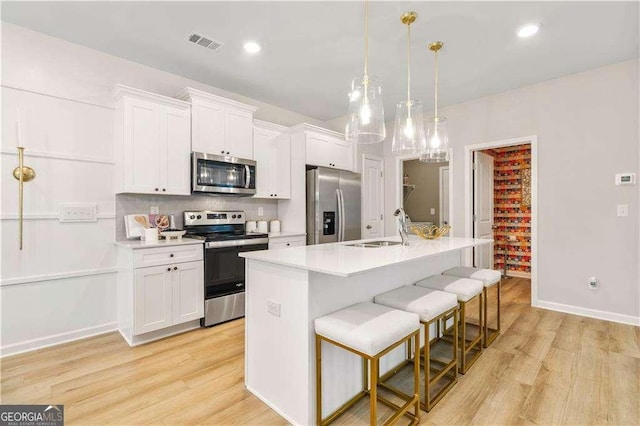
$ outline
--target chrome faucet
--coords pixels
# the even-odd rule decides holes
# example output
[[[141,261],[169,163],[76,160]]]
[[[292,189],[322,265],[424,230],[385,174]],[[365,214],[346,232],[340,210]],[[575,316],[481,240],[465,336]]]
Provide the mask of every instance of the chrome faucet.
[[[408,246],[409,244],[407,225],[406,218],[406,214],[403,208],[401,207],[394,212],[394,216],[398,217],[400,223],[400,227],[399,231],[402,241],[402,246]]]

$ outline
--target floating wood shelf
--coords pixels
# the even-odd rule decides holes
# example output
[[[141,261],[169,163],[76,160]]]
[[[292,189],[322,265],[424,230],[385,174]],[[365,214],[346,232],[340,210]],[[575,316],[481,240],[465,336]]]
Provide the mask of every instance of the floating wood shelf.
[[[497,157],[495,160],[496,163],[501,163],[513,161],[524,160],[530,160],[532,155],[528,154],[522,154],[520,155],[509,156],[503,157]]]
[[[498,217],[502,217],[517,218],[530,217],[530,212],[516,213],[506,213],[494,212],[494,218]]]
[[[498,185],[494,186],[494,189],[501,190],[516,189],[520,189],[521,187],[522,186],[518,184],[516,185]]]
[[[530,236],[530,232],[507,232],[497,231],[493,233],[495,234],[493,235],[504,236],[510,236],[510,235],[518,237],[517,236],[529,237]]]
[[[499,181],[518,180],[519,180],[522,178],[518,175],[510,175],[508,176],[498,176],[494,177],[494,180]]]
[[[503,208],[520,208],[521,206],[521,204],[495,204],[494,207]]]
[[[509,171],[518,170],[529,169],[531,168],[530,164],[518,164],[520,165],[515,165],[499,166],[494,168],[494,171]]]

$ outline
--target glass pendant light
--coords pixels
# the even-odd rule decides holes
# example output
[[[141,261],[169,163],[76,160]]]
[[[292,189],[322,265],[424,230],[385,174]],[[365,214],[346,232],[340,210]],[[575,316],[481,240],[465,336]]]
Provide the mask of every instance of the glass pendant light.
[[[426,143],[425,148],[420,158],[420,161],[430,163],[440,163],[449,161],[449,145],[447,127],[447,118],[438,115],[438,52],[443,46],[443,42],[438,41],[430,44],[429,49],[435,53],[435,93],[434,116],[429,118],[426,122]]]
[[[410,26],[417,18],[417,13],[413,12],[406,12],[401,17],[401,22],[407,26],[407,99],[397,104],[394,132],[392,146],[392,152],[396,155],[402,155],[419,154],[424,151],[425,137],[423,124],[422,123],[423,117],[422,102],[412,99],[410,90],[411,80],[410,52],[411,40]]]
[[[353,79],[349,96],[349,118],[345,130],[345,137],[347,141],[363,144],[377,143],[383,141],[386,137],[386,131],[385,127],[382,91],[380,82],[374,77],[369,75],[368,64],[368,0],[365,0],[365,55],[364,76]]]

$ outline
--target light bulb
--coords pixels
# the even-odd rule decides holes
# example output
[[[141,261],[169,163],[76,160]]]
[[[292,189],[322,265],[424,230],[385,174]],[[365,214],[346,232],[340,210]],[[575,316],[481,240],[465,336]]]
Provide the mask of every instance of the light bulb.
[[[367,125],[370,123],[372,112],[368,102],[364,104],[363,104],[359,112],[360,120],[361,124],[363,125]]]
[[[413,121],[411,117],[408,117],[404,128],[404,134],[407,138],[412,139],[414,138],[415,134],[415,126],[413,125]]]
[[[438,134],[437,130],[436,130],[430,140],[430,146],[433,148],[439,148],[441,144],[441,140]]]

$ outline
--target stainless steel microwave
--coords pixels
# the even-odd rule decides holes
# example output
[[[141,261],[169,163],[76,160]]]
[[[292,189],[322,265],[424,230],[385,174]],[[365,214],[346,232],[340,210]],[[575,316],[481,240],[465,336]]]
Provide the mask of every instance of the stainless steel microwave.
[[[227,195],[246,196],[253,196],[256,192],[256,161],[227,156],[216,155],[197,152],[192,152],[192,192]]]

